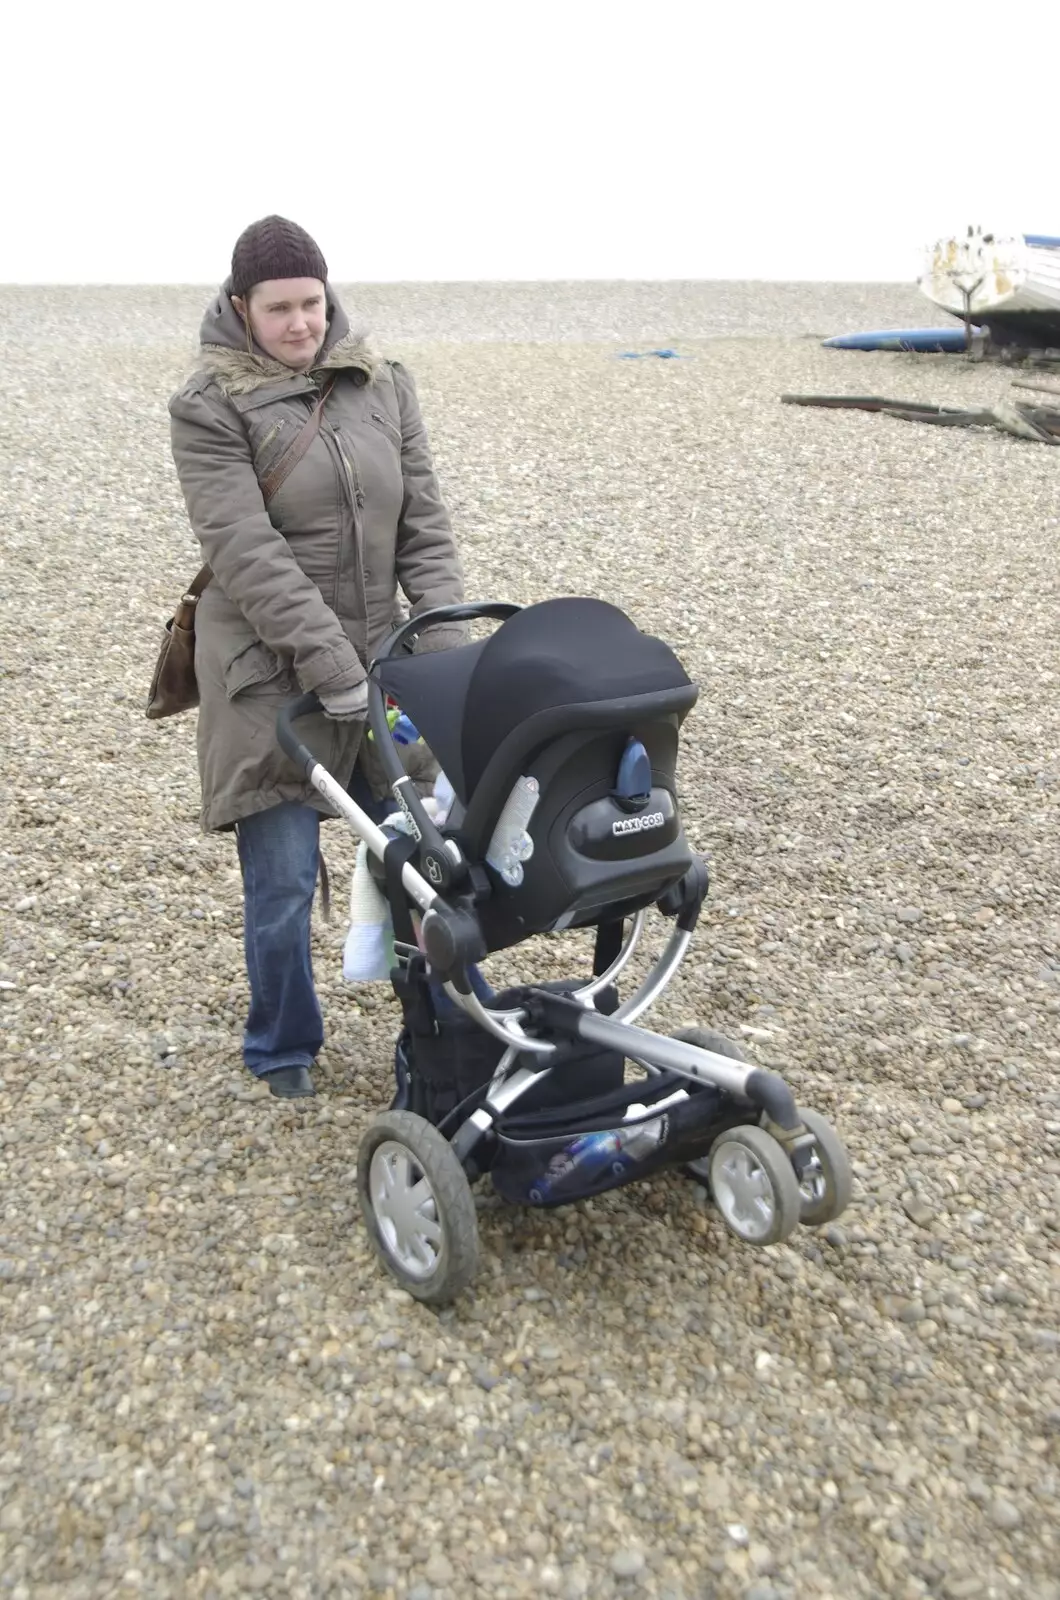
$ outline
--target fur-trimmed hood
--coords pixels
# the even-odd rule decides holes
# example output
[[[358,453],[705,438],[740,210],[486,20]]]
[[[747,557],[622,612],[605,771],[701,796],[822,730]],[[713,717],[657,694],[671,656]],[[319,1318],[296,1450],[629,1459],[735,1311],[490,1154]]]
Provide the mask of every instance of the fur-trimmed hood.
[[[259,388],[297,375],[291,368],[271,357],[254,341],[248,350],[246,327],[232,303],[227,281],[204,315],[200,331],[200,349],[196,369],[209,373],[226,395],[245,395]],[[362,372],[368,384],[376,380],[385,364],[383,358],[370,347],[364,330],[352,330],[345,311],[331,288],[326,286],[328,322],[323,348],[312,372],[352,369]]]

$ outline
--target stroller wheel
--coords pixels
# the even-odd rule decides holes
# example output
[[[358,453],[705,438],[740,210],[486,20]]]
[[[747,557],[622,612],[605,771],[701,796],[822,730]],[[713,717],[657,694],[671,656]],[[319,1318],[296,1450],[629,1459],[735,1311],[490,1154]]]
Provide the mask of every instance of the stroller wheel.
[[[815,1111],[799,1107],[799,1115],[815,1141],[814,1164],[800,1186],[801,1206],[801,1222],[812,1227],[837,1219],[849,1204],[852,1191],[852,1176],[849,1158],[835,1130],[827,1119]]]
[[[360,1202],[372,1245],[389,1272],[414,1298],[428,1304],[447,1304],[469,1284],[477,1267],[478,1237],[476,1212],[468,1180],[450,1145],[432,1124],[412,1112],[390,1110],[375,1117],[362,1138],[358,1154],[357,1181]]]
[[[728,1228],[745,1243],[762,1246],[781,1241],[789,1236],[800,1221],[802,1199],[796,1174],[785,1151],[763,1128],[749,1125],[734,1127],[717,1139],[707,1160],[710,1187],[715,1204]]]
[[[699,1027],[690,1027],[676,1032],[672,1037],[680,1041],[728,1058],[744,1062],[748,1059],[741,1047],[716,1030]],[[684,1169],[687,1174],[705,1186],[710,1187],[709,1158],[705,1157],[687,1163]]]

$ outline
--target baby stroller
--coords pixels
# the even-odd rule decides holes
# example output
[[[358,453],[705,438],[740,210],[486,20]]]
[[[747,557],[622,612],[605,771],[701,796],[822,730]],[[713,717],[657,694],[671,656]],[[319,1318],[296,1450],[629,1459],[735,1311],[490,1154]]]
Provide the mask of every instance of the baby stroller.
[[[364,842],[393,917],[395,962],[390,977],[404,1017],[395,1057],[396,1095],[362,1136],[357,1189],[374,1248],[392,1276],[421,1302],[445,1304],[470,1282],[477,1264],[479,1235],[471,1183],[488,1173],[502,1198],[546,1208],[584,1199],[669,1167],[684,1168],[706,1185],[728,1229],[749,1245],[767,1245],[839,1215],[850,1199],[850,1170],[843,1146],[825,1118],[797,1106],[783,1078],[755,1066],[721,1035],[697,1029],[669,1038],[635,1025],[672,979],[689,945],[709,886],[705,862],[691,852],[681,828],[675,781],[679,728],[698,695],[672,651],[613,606],[595,599],[561,598],[526,607],[494,602],[438,608],[404,624],[387,639],[370,669],[369,727],[408,831],[378,827],[298,739],[291,724],[320,706],[307,694],[280,713],[277,734],[286,752]],[[596,930],[592,975],[492,993],[478,967],[487,956],[546,932]],[[386,696],[412,720],[447,776],[456,800],[442,826],[436,825],[406,772],[387,721]],[[652,907],[673,926],[666,950],[637,989],[620,1003],[616,983],[634,955]],[[488,637],[442,653],[412,656],[408,645],[429,624],[476,619],[501,623]]]

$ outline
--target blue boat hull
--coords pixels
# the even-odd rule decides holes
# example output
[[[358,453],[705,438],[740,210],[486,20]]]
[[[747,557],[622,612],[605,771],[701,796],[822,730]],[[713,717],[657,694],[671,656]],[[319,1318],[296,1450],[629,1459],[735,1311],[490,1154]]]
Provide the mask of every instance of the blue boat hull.
[[[863,351],[895,351],[925,353],[960,353],[966,349],[966,336],[963,326],[942,328],[925,328],[868,332],[833,337],[823,341],[826,348]]]

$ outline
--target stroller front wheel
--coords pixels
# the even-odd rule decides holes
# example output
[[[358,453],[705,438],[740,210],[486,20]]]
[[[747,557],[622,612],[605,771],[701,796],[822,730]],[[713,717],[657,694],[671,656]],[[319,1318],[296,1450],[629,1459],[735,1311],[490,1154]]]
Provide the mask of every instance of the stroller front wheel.
[[[802,1200],[798,1180],[787,1154],[765,1129],[752,1125],[734,1127],[716,1139],[708,1157],[709,1183],[714,1202],[729,1230],[748,1245],[764,1246],[785,1240],[800,1223]]]
[[[809,1226],[818,1226],[837,1219],[849,1205],[852,1191],[852,1175],[849,1157],[832,1124],[818,1112],[800,1106],[799,1115],[814,1139],[814,1157],[812,1166],[800,1185],[802,1223]]]
[[[749,1059],[740,1046],[716,1030],[694,1026],[681,1029],[673,1035],[675,1039],[733,1060],[745,1062]],[[685,1167],[686,1174],[709,1189],[710,1185],[710,1166],[709,1155],[689,1161]]]
[[[474,1203],[467,1177],[451,1146],[431,1123],[409,1111],[387,1111],[375,1117],[360,1141],[357,1169],[358,1194],[373,1249],[392,1276],[416,1299],[426,1304],[441,1305],[451,1302],[472,1280],[478,1263],[478,1230]]]

